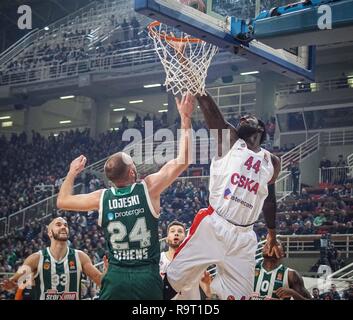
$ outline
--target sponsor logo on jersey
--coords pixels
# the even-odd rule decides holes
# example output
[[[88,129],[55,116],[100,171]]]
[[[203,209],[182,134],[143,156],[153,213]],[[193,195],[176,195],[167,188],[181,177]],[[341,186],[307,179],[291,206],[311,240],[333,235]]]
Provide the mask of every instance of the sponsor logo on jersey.
[[[259,183],[254,181],[247,177],[236,172],[232,174],[231,179],[231,183],[236,186],[244,189],[251,193],[251,192],[255,194],[256,195],[258,191],[259,187]]]
[[[108,201],[108,205],[110,210],[117,209],[126,208],[140,204],[140,200],[138,195],[133,195],[133,196],[116,199],[113,199]]]
[[[69,269],[71,270],[76,269],[76,265],[74,261],[70,261],[69,264]]]
[[[43,269],[45,270],[49,270],[51,266],[50,262],[44,262],[43,265]]]
[[[236,202],[239,203],[245,207],[249,209],[253,209],[253,205],[241,199],[236,196],[231,195],[231,192],[229,188],[227,188],[224,193],[224,199],[227,200],[231,200]]]
[[[110,212],[107,214],[107,219],[110,221],[114,219],[114,213]]]
[[[77,292],[57,292],[57,290],[47,290],[49,291],[45,292],[45,300],[76,300],[77,298]]]
[[[281,281],[283,280],[283,274],[282,273],[278,273],[276,279],[276,280]]]
[[[228,188],[227,188],[224,193],[224,199],[229,200],[231,199],[231,190]]]
[[[259,293],[255,292],[253,293],[249,296],[242,296],[240,300],[279,300],[277,299],[272,299],[271,297],[265,296],[261,296]]]

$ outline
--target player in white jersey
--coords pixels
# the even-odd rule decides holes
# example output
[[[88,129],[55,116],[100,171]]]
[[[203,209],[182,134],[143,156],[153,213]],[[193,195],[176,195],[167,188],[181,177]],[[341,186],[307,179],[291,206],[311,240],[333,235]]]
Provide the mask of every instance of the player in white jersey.
[[[168,246],[168,251],[162,252],[160,258],[160,274],[163,279],[165,275],[168,267],[174,256],[176,250],[184,240],[186,235],[185,225],[182,223],[178,221],[173,221],[168,225],[166,242]]]
[[[168,225],[167,232],[167,236],[166,241],[169,247],[167,251],[161,253],[160,262],[160,272],[162,279],[163,279],[172,260],[173,260],[175,253],[177,249],[185,239],[186,235],[185,225],[178,221],[173,221]],[[201,296],[200,293],[199,286],[195,286],[189,290],[182,293],[184,294],[177,294],[172,300],[199,300]],[[204,282],[205,276],[200,279],[201,280],[199,284],[204,292],[207,288]]]
[[[280,170],[280,159],[260,147],[266,136],[264,123],[253,116],[246,116],[240,119],[239,125],[235,128],[225,120],[214,100],[208,95],[198,97],[198,101],[209,129],[215,134],[218,142],[218,155],[212,159],[210,170],[209,200],[210,204],[209,208],[200,210],[196,216],[188,236],[178,249],[164,279],[164,293],[165,299],[169,299],[176,292],[182,292],[197,284],[198,279],[205,269],[211,264],[217,264],[217,274],[212,283],[212,291],[216,293],[220,299],[240,299],[244,296],[249,296],[253,291],[253,284],[255,265],[255,253],[257,246],[257,240],[253,227],[262,209],[268,229],[266,249],[270,255],[280,256],[275,229],[276,203],[274,184]]]

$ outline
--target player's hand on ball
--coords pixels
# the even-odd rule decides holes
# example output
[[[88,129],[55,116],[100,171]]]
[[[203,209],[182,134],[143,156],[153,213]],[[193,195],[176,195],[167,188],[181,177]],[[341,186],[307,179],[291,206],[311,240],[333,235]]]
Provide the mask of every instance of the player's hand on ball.
[[[74,174],[75,176],[77,175],[84,170],[87,160],[85,156],[82,155],[72,161],[70,165],[70,168],[69,173]]]
[[[194,108],[195,102],[196,101],[195,97],[190,94],[186,94],[184,97],[183,95],[181,99],[180,99],[177,97],[175,97],[176,102],[179,113],[182,118],[184,117],[191,118],[192,113]]]

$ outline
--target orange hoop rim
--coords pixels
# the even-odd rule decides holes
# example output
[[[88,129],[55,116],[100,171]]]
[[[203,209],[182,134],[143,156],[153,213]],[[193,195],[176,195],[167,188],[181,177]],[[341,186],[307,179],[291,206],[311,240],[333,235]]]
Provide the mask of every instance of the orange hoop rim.
[[[160,26],[162,23],[158,21],[152,21],[147,27],[151,36],[155,38],[158,38],[168,41],[183,43],[191,42],[192,43],[199,43],[203,41],[203,40],[196,38],[191,37],[189,38],[175,37],[170,35],[164,34],[162,34],[156,31],[156,27]]]

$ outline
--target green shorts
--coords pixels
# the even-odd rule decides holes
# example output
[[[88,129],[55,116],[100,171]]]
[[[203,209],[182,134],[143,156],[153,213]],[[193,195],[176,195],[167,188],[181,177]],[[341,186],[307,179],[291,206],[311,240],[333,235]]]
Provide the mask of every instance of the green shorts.
[[[159,273],[159,265],[155,266],[121,267],[113,265],[109,265],[108,271],[103,278],[102,281],[100,293],[100,300],[163,300],[163,286],[161,277]]]

